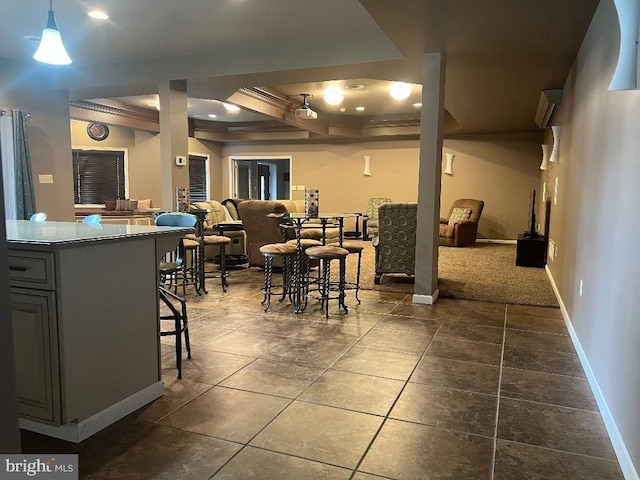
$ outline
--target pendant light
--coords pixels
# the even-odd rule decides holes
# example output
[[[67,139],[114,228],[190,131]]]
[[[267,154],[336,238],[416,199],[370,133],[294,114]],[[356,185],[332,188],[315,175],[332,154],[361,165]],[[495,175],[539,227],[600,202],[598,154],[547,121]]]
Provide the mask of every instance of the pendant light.
[[[48,19],[46,27],[42,32],[41,42],[33,57],[37,61],[44,63],[56,65],[67,65],[73,62],[67,53],[62,42],[61,36],[56,23],[52,4],[53,0],[50,0],[50,8],[48,14]]]

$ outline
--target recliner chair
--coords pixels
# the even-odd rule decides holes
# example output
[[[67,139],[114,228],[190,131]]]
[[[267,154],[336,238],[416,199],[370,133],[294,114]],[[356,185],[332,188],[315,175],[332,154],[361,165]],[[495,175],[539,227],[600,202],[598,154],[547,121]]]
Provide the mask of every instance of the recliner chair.
[[[462,247],[476,242],[479,220],[484,207],[484,201],[472,199],[459,199],[454,201],[451,207],[447,218],[441,217],[439,228],[439,245],[444,246]]]

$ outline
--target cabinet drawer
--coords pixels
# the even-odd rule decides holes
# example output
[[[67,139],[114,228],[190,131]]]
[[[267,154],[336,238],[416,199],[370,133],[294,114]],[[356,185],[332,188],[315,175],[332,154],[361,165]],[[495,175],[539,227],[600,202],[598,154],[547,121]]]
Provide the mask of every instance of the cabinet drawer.
[[[53,258],[51,254],[35,252],[22,252],[10,251],[8,256],[10,285],[16,287],[23,287],[53,290],[55,286],[55,279]]]

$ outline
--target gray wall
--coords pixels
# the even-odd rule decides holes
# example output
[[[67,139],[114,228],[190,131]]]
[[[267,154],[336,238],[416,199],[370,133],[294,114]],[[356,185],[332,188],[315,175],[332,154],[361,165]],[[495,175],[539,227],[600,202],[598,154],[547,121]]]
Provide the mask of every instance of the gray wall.
[[[638,201],[640,166],[638,155],[640,148],[640,91],[607,91],[618,54],[618,34],[617,17],[612,0],[603,0],[599,6],[572,71],[565,84],[563,101],[554,123],[562,127],[560,142],[561,161],[543,178],[552,189],[558,177],[558,203],[552,207],[550,235],[558,247],[558,255],[548,266],[558,288],[565,311],[576,334],[578,350],[582,354],[604,411],[616,425],[610,429],[615,446],[623,441],[634,464],[640,467],[640,420],[638,400],[640,396],[640,347],[640,307],[637,298],[640,281],[640,257],[637,253],[640,224],[635,207]],[[579,295],[579,281],[583,281],[583,295]]]

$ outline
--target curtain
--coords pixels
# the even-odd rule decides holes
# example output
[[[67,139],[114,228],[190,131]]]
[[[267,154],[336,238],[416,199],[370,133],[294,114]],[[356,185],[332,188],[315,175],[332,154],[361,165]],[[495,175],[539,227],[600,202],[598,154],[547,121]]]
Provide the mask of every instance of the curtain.
[[[28,220],[35,211],[35,199],[31,165],[26,124],[26,116],[23,111],[12,109],[15,170],[16,218]]]
[[[2,114],[0,117],[0,154],[2,161],[2,174],[4,195],[5,215],[5,219],[16,219],[16,209],[15,186],[14,180],[15,176],[14,148],[13,135],[13,121],[11,115]]]

